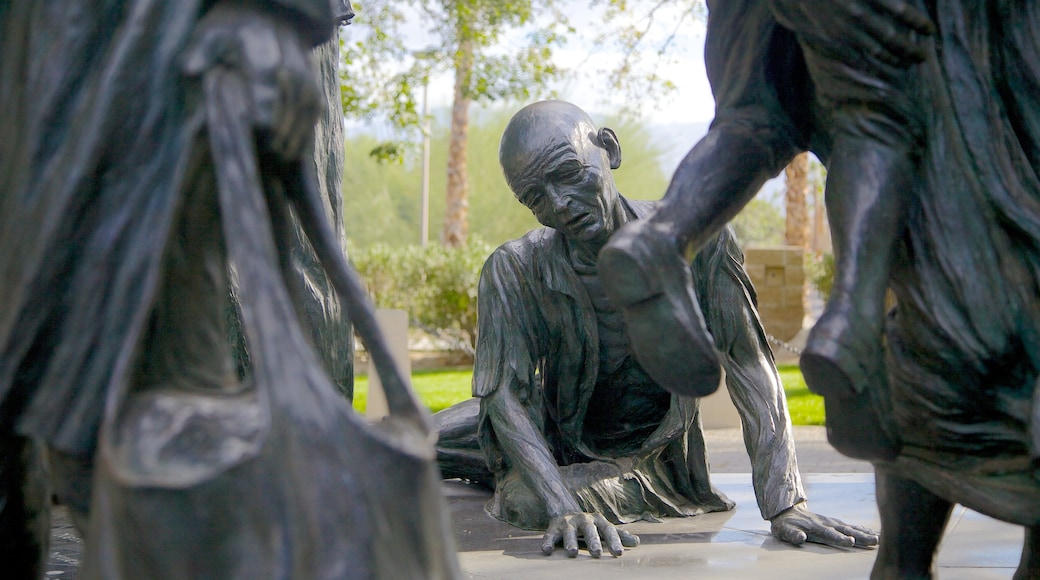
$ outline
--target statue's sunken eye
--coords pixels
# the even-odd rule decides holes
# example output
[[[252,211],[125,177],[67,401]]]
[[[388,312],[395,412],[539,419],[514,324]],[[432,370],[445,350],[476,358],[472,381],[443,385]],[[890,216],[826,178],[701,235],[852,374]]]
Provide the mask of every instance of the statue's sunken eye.
[[[557,170],[553,172],[553,178],[560,183],[573,184],[579,183],[584,179],[585,173],[585,169],[583,165],[577,162],[569,162],[560,166]]]

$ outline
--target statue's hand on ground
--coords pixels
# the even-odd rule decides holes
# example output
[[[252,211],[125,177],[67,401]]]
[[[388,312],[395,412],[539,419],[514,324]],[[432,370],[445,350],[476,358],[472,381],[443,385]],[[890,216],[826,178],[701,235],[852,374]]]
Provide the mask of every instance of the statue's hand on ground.
[[[291,20],[268,13],[256,6],[243,3],[218,2],[202,19],[185,53],[183,69],[188,76],[203,76],[207,71],[219,67],[238,74],[245,84],[244,91],[249,102],[244,104],[260,143],[271,153],[284,161],[296,161],[306,154],[313,141],[314,126],[323,108],[322,94],[310,58],[310,47],[301,31],[294,27]]]
[[[927,14],[905,0],[771,0],[774,13],[781,24],[800,35],[801,39],[822,47],[832,55],[853,58],[869,57],[889,65],[904,66],[924,60],[927,55],[926,40],[934,31],[934,26]]]
[[[576,557],[578,552],[578,536],[583,537],[590,554],[594,558],[601,557],[604,542],[611,554],[616,557],[622,555],[624,547],[636,547],[639,543],[639,537],[625,530],[617,528],[601,515],[592,513],[572,512],[553,518],[543,538],[542,551],[544,555],[551,555],[556,546],[562,542],[564,549],[569,557]]]
[[[807,541],[837,547],[872,547],[878,544],[879,538],[877,533],[861,526],[851,525],[836,519],[810,512],[805,502],[801,502],[772,518],[771,523],[771,533],[777,538],[795,545],[799,545]]]

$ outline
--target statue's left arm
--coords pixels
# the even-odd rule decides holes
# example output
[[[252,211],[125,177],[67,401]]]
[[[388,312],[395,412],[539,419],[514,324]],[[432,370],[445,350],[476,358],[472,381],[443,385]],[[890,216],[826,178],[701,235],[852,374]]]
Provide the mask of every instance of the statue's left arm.
[[[782,385],[757,312],[754,290],[743,268],[743,256],[731,232],[725,229],[716,240],[705,247],[694,263],[694,273],[702,308],[727,375],[727,388],[741,418],[745,443],[751,462],[755,494],[763,518],[771,521],[774,537],[796,544],[811,541],[837,546],[871,546],[877,544],[877,534],[873,531],[812,513],[808,510],[797,464],[792,429]]]

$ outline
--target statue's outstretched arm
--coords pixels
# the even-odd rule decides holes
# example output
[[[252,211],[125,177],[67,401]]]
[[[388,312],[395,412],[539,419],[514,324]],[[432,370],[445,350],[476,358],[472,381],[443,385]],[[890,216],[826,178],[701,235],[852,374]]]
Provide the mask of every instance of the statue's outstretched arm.
[[[494,429],[497,441],[507,461],[519,471],[529,487],[544,503],[550,523],[542,542],[542,552],[549,556],[561,540],[568,555],[574,558],[578,552],[578,537],[583,536],[592,557],[600,557],[604,542],[610,553],[616,557],[623,553],[623,546],[633,547],[638,545],[638,538],[626,531],[617,529],[600,514],[584,513],[563,479],[556,462],[544,438],[535,426],[509,386],[502,386],[484,398],[485,410]]]
[[[797,545],[807,541],[841,547],[870,547],[878,544],[878,534],[872,530],[809,511],[798,468],[790,418],[787,411],[784,391],[755,306],[751,300],[750,281],[743,269],[741,252],[732,235],[727,232],[714,244],[704,249],[694,265],[710,272],[700,272],[698,278],[710,281],[700,293],[707,324],[715,339],[722,365],[727,374],[727,388],[741,418],[744,438],[751,462],[755,493],[763,518],[770,520],[773,536]]]

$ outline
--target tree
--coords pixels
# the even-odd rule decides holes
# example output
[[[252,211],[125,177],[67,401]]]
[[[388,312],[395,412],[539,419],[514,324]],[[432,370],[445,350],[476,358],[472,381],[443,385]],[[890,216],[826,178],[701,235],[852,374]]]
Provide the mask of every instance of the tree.
[[[785,206],[786,223],[785,238],[787,245],[798,246],[808,249],[809,245],[810,222],[808,211],[809,179],[809,153],[801,153],[794,158],[785,169],[786,179]]]
[[[586,43],[592,47],[604,47],[620,56],[614,64],[596,72],[608,79],[609,93],[618,96],[623,107],[622,115],[640,117],[643,107],[651,103],[658,103],[676,88],[674,80],[662,75],[660,70],[674,61],[674,44],[677,37],[696,24],[704,21],[706,13],[705,0],[590,0],[591,7],[602,5],[602,25],[598,27],[599,33]]]
[[[546,93],[548,85],[563,72],[552,61],[553,51],[571,29],[565,14],[557,9],[555,0],[523,0],[505,3],[498,0],[440,0],[429,2],[402,0],[360,6],[350,35],[355,39],[342,45],[344,60],[344,108],[348,115],[365,117],[384,112],[399,131],[414,133],[419,128],[417,89],[428,83],[432,75],[448,70],[454,73],[454,90],[447,169],[444,243],[453,246],[464,243],[467,232],[468,185],[467,176],[467,150],[470,104],[509,98],[529,99],[533,95]],[[429,45],[420,50],[406,46],[404,30],[410,25],[430,30]],[[398,143],[391,142],[372,149],[375,154],[387,159],[400,159],[404,152]],[[400,68],[391,68],[387,63],[400,63]]]
[[[418,242],[420,228],[418,188],[420,174],[417,160],[408,158],[399,163],[381,163],[365,154],[377,144],[377,139],[366,134],[347,138],[346,149],[350,165],[344,176],[346,235],[357,248],[381,242],[391,245],[401,245]],[[471,233],[479,236],[494,247],[540,226],[529,210],[515,200],[504,179],[498,160],[498,147],[504,128],[519,104],[511,102],[500,102],[487,107],[474,107],[468,141],[472,157],[469,167]],[[613,173],[620,191],[630,198],[643,199],[660,196],[667,184],[668,175],[661,166],[662,149],[644,125],[619,115],[601,116],[592,114],[597,124],[613,128],[621,140],[623,151],[623,165]],[[433,125],[431,162],[444,166],[448,157],[448,128],[446,122]],[[437,182],[431,186],[431,217],[438,219],[445,213],[444,182]]]

